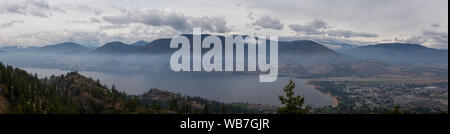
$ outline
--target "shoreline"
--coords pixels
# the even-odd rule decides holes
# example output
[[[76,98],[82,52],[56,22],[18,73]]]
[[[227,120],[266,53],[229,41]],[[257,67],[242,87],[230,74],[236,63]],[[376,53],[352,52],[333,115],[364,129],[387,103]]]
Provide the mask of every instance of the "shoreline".
[[[312,86],[314,89],[327,96],[333,101],[333,104],[330,106],[335,107],[337,107],[339,103],[339,102],[336,96],[333,95],[329,93],[320,91],[321,90],[318,90],[316,85],[310,83],[314,80],[310,79],[302,79],[306,81],[308,85]]]

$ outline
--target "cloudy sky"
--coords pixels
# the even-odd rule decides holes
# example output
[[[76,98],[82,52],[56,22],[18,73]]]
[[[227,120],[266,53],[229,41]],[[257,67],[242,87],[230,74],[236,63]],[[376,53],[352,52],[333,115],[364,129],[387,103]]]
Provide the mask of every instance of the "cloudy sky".
[[[190,33],[193,27],[201,27],[203,32],[224,35],[238,34],[253,35],[276,35],[283,39],[305,39],[322,40],[352,43],[356,45],[362,45],[383,42],[393,42],[416,43],[439,49],[448,49],[448,0],[442,0],[292,0],[157,0],[38,0],[0,0],[0,47],[13,45],[26,46],[40,46],[70,41],[92,46],[98,46],[113,41],[120,41],[131,43],[140,40],[151,41],[158,38],[170,37],[184,33]]]

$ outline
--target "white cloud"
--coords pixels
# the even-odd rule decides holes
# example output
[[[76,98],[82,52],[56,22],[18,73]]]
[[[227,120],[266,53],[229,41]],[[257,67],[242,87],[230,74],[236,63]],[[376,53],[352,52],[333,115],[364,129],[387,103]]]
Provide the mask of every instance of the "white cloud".
[[[0,30],[0,45],[16,44],[20,45],[41,44],[48,42],[65,39],[56,34],[46,34],[49,36],[24,36],[34,34],[67,31],[71,33],[76,31],[83,32],[92,32],[104,34],[107,36],[97,36],[103,40],[113,40],[126,42],[135,39],[146,39],[162,37],[171,34],[190,33],[191,28],[196,26],[214,34],[232,34],[294,36],[314,36],[318,38],[335,38],[352,40],[356,42],[382,42],[386,40],[392,40],[399,35],[403,35],[399,42],[403,42],[407,40],[411,42],[424,43],[431,47],[440,48],[448,48],[445,37],[447,31],[441,29],[448,29],[448,0],[410,0],[406,3],[402,0],[322,0],[318,1],[310,0],[285,0],[281,1],[263,0],[223,0],[219,1],[201,0],[175,0],[157,1],[137,0],[127,1],[117,0],[113,1],[109,0],[17,0],[13,1],[1,0],[0,5],[0,25],[4,26]],[[439,30],[423,30],[422,27],[431,27]],[[155,35],[145,35],[135,34],[138,30],[142,34],[151,33]],[[146,26],[143,31],[134,28]],[[79,36],[89,40],[93,40],[89,37]],[[38,41],[43,43],[32,43]]]
[[[22,34],[10,36],[6,35],[0,35],[0,44],[7,45],[16,45],[25,47],[32,46],[44,46],[64,42],[75,42],[83,45],[90,46],[100,46],[105,44],[109,42],[117,41],[121,41],[125,43],[132,43],[139,40],[150,41],[160,38],[167,38],[182,34],[169,28],[157,27],[140,24],[131,24],[131,25],[119,27],[113,27],[115,25],[111,25],[112,27],[102,27],[102,29],[91,31],[68,30],[56,31],[49,31],[33,33]]]

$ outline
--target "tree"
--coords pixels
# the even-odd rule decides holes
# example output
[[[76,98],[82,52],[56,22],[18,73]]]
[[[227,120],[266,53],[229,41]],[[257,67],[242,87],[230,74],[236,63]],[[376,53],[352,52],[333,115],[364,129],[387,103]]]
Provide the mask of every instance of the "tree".
[[[309,107],[307,107],[307,106],[303,108],[304,102],[304,98],[298,95],[294,96],[295,94],[296,93],[292,90],[295,88],[295,83],[292,81],[294,80],[289,80],[289,84],[282,90],[286,93],[286,97],[284,96],[279,96],[279,98],[282,104],[286,106],[285,107],[281,107],[278,109],[278,113],[281,114],[304,114],[308,112],[309,111]]]
[[[178,100],[175,98],[171,99],[169,102],[170,110],[177,111],[178,109]]]
[[[192,108],[191,104],[189,104],[191,103],[187,101],[183,101],[182,106],[181,110],[182,108],[182,113],[190,113]]]
[[[221,113],[223,114],[227,114],[227,112],[225,104],[222,104],[221,107]]]
[[[401,111],[399,106],[398,105],[394,107],[394,109],[388,111],[388,114],[403,114],[403,111]]]
[[[125,109],[129,112],[136,112],[138,108],[140,105],[140,103],[138,99],[136,98],[138,97],[133,97],[135,96],[131,97],[131,99],[125,101]]]
[[[209,109],[208,104],[205,104],[203,109],[202,114],[210,114],[210,113]]]
[[[154,101],[152,101],[151,109],[156,110],[154,111],[159,112],[161,110],[161,106]]]

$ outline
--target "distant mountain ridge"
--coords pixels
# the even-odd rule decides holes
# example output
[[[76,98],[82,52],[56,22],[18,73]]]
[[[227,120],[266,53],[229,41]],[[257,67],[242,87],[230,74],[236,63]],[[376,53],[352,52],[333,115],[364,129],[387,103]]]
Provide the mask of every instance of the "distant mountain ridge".
[[[4,46],[6,47],[1,47],[0,50],[4,52],[13,52],[26,51],[35,50],[39,48],[40,47],[26,47],[26,48],[18,46]]]
[[[357,57],[361,59],[376,59],[385,62],[393,64],[448,64],[448,50],[441,50],[430,48],[417,44],[392,43],[383,43],[381,44],[377,44],[373,45],[356,47],[356,48],[345,51],[343,53],[350,56]]]
[[[63,42],[65,43],[60,43],[58,44],[41,47],[36,50],[39,51],[50,52],[59,53],[75,53],[86,52],[90,50],[90,49],[82,45],[76,43],[70,42]]]
[[[358,47],[356,46],[351,44],[343,43],[335,43],[321,42],[317,42],[323,44],[334,51],[339,52],[345,51],[351,49]]]
[[[140,40],[142,41],[138,41],[131,44],[131,46],[145,46],[149,44],[149,42],[144,41]]]
[[[126,53],[130,52],[134,50],[134,47],[118,41],[114,42],[111,42],[104,45],[92,51],[92,53],[101,53],[105,54],[106,53],[117,54]]]
[[[279,58],[279,70],[280,74],[288,74],[297,77],[345,77],[352,76],[367,77],[383,75],[408,75],[412,72],[420,72],[415,74],[419,74],[423,72],[446,75],[441,72],[448,72],[448,51],[429,48],[416,44],[406,44],[398,43],[370,45],[357,47],[353,46],[342,52],[337,52],[329,48],[322,44],[309,40],[298,40],[296,41],[279,41]],[[169,65],[170,55],[179,49],[169,47],[171,38],[160,38],[152,41],[142,46],[146,41],[142,41],[134,42],[141,45],[129,45],[119,41],[111,42],[92,50],[82,50],[88,52],[88,56],[92,54],[98,54],[103,59],[93,63],[100,65],[114,63],[115,67],[122,63],[127,63],[127,61],[114,60],[108,61],[109,57],[121,57],[125,58],[129,57],[133,57],[134,59],[125,59],[133,61],[135,58],[138,62],[133,62],[134,65],[132,71],[149,70],[147,61],[139,58],[156,58],[151,56],[156,56],[158,61],[151,62],[151,70],[164,71],[171,71]],[[65,68],[79,68],[80,66],[74,62],[64,63],[64,60],[50,61],[43,60],[50,63],[39,63],[40,66],[62,66]],[[62,44],[44,47],[38,49],[51,48],[60,48],[52,50],[55,51],[65,48],[57,46],[64,46],[68,48],[76,48],[74,44],[70,45],[60,45]],[[225,36],[218,36],[222,42],[222,51],[225,51]],[[189,40],[192,48],[192,42],[193,38],[192,34],[184,34],[180,36],[186,36]],[[92,68],[105,70],[105,67],[87,66],[83,68]],[[129,64],[123,64],[121,70],[125,70],[129,68]],[[202,48],[203,54],[211,48]],[[11,61],[10,58],[5,57],[4,61]],[[15,62],[23,66],[24,62]],[[28,66],[34,64],[25,61]],[[202,35],[201,38],[204,38],[208,35]],[[82,63],[82,59],[76,62]],[[112,67],[108,70],[115,70]],[[245,64],[249,61],[245,60]]]
[[[178,49],[173,49],[169,47],[171,39],[165,38],[161,39],[157,39],[151,42],[146,45],[127,45],[124,43],[118,42],[114,42],[108,43],[96,49],[94,52],[108,53],[119,54],[151,54],[172,53]],[[316,52],[321,54],[325,54],[336,55],[337,53],[321,44],[312,41],[306,40],[302,40],[298,41],[294,41],[288,42],[279,41],[279,47],[280,53],[299,54],[305,55],[306,54],[312,54]],[[190,41],[192,47],[192,40],[193,36],[190,34],[184,34],[181,36],[187,36]],[[218,36],[222,41],[222,46],[224,49],[224,36]],[[138,44],[144,44],[144,41],[139,41]],[[202,39],[209,35],[202,35]],[[206,50],[208,49],[203,49]]]
[[[287,54],[304,55],[327,55],[329,56],[334,55],[334,56],[338,55],[337,53],[325,46],[321,44],[317,43],[313,41],[307,40],[297,40],[299,41],[284,42],[280,41],[279,44],[279,52],[282,56],[282,54]]]

